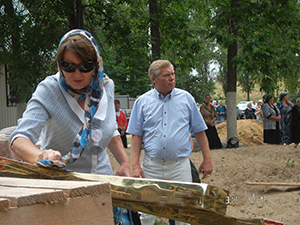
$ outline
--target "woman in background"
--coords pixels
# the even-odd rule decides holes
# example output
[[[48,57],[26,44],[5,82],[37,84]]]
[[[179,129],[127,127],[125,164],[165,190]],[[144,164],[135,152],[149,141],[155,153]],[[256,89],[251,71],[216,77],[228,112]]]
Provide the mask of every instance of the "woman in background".
[[[280,132],[281,130],[281,144],[291,144],[291,140],[292,116],[292,108],[294,105],[293,103],[288,100],[289,95],[285,92],[282,92],[279,96],[279,102],[277,103],[277,107],[280,111],[281,117],[280,123],[281,127]]]
[[[256,108],[255,115],[257,120],[262,121],[262,118],[261,107],[263,103],[263,101],[261,100],[259,100]]]
[[[264,101],[264,103],[261,107],[262,112],[263,116],[264,139],[264,143],[273,144],[280,144],[280,124],[279,122],[281,118],[280,112],[276,105],[272,104],[274,103],[274,99],[272,95],[268,94],[263,97]]]
[[[219,100],[218,103],[218,107],[217,105],[216,110],[218,117],[218,118],[216,122],[218,124],[226,121],[226,108],[224,105],[223,107],[222,100]]]
[[[248,103],[247,104],[247,108],[245,110],[244,115],[244,119],[256,119],[255,113],[255,109],[252,108],[252,104],[250,102]]]
[[[208,94],[206,95],[205,96],[204,103],[200,108],[200,113],[202,114],[203,118],[205,121],[208,128],[209,129],[205,130],[209,143],[210,150],[211,149],[217,149],[222,148],[222,145],[220,140],[216,129],[214,123],[217,119],[217,114],[215,109],[213,105],[209,103],[211,102],[211,96]]]
[[[293,106],[292,111],[292,122],[291,135],[292,133],[291,141],[296,144],[295,145],[296,148],[300,141],[300,99],[299,97],[296,101],[296,105]]]

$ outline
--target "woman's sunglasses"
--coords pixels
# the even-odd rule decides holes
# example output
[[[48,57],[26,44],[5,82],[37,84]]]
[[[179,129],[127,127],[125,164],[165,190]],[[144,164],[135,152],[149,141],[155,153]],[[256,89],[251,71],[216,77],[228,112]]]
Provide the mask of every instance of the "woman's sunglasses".
[[[78,65],[75,65],[74,63],[62,61],[60,63],[62,70],[66,71],[64,72],[70,72],[68,73],[74,72],[78,68],[79,71],[83,73],[86,73],[92,71],[94,67],[94,63],[93,61],[89,61],[82,63]]]

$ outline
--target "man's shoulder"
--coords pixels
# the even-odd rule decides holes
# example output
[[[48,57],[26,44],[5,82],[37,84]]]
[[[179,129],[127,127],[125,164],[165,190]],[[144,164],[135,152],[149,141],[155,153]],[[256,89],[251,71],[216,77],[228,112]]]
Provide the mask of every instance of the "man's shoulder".
[[[179,88],[174,88],[173,92],[173,96],[176,98],[184,98],[189,100],[190,101],[194,101],[194,97],[187,91]]]
[[[152,89],[148,91],[137,98],[138,101],[144,100],[155,96],[155,92],[154,89]]]

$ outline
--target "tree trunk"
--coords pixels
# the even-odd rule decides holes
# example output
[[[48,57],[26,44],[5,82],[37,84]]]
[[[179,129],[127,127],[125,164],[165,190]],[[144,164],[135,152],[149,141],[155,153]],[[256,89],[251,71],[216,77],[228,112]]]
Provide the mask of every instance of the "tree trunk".
[[[11,36],[12,46],[12,53],[15,58],[15,62],[13,66],[14,67],[8,70],[14,69],[13,70],[18,72],[22,70],[18,69],[24,65],[20,65],[21,60],[20,59],[21,52],[20,37],[18,32],[15,31],[19,29],[18,27],[19,25],[17,21],[18,21],[13,5],[13,0],[8,0],[10,1],[4,1],[5,11],[8,16],[9,20],[8,25],[8,32],[9,32]],[[20,75],[19,74],[15,72],[11,72],[13,73],[9,73],[9,81],[8,79],[9,87],[9,93],[11,96],[11,103],[18,103],[21,101],[21,97],[19,88],[17,82],[13,82],[18,79],[16,78]],[[10,66],[9,64],[8,67]]]
[[[82,0],[76,0],[75,4],[69,7],[72,7],[72,12],[68,15],[69,27],[71,29],[84,29],[83,12]]]
[[[160,58],[160,40],[159,25],[158,12],[157,5],[157,1],[155,0],[149,0],[150,19],[151,40],[152,50],[152,56],[153,60],[161,59]]]
[[[237,69],[235,61],[233,60],[237,55],[237,42],[234,40],[228,47],[227,66],[228,70],[227,77],[227,96],[226,94],[227,102],[227,142],[230,138],[234,137],[237,137],[237,130],[236,109],[236,93],[237,73]],[[233,33],[235,36],[237,33],[237,31],[235,23],[235,18],[231,18],[230,20],[229,29],[229,33]],[[237,7],[237,1],[239,0],[231,0],[231,7]]]

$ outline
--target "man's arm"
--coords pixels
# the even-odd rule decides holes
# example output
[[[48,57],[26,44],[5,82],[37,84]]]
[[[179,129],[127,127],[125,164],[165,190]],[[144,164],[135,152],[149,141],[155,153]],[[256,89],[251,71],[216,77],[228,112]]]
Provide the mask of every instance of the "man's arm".
[[[143,136],[133,135],[132,134],[131,147],[132,167],[132,175],[133,177],[144,178],[144,173],[141,167],[140,166],[139,162],[141,150],[142,144],[142,140]]]
[[[195,133],[195,137],[198,144],[201,150],[203,157],[203,161],[200,166],[199,168],[199,172],[203,170],[204,170],[204,175],[203,173],[202,179],[204,179],[209,173],[210,175],[213,169],[212,165],[211,158],[208,141],[206,135],[205,131],[200,131],[202,132]]]
[[[130,163],[127,155],[124,149],[122,141],[119,135],[118,135],[114,137],[113,137],[108,145],[108,147],[120,165],[120,166],[116,173],[117,176],[126,176],[130,177],[131,176],[130,171]]]

